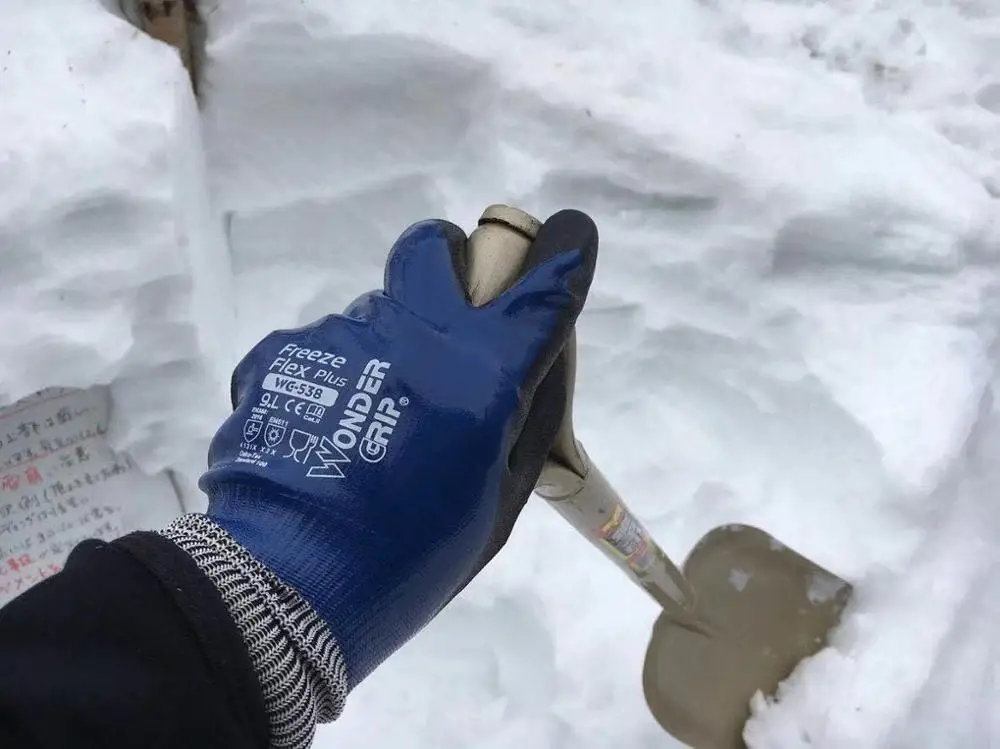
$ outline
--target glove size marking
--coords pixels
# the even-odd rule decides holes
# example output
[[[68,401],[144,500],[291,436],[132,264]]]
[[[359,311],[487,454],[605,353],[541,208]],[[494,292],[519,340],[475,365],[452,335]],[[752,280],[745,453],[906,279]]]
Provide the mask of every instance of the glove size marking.
[[[253,406],[243,428],[243,440],[238,461],[266,467],[271,460],[289,460],[300,465],[307,478],[344,479],[353,458],[372,464],[379,463],[387,455],[391,437],[409,399],[406,395],[396,399],[381,393],[391,363],[373,358],[366,362],[348,397],[346,392],[301,378],[310,376],[343,388],[348,386],[349,378],[333,369],[333,379],[328,379],[331,370],[318,369],[312,374],[309,367],[290,360],[323,361],[339,370],[348,362],[344,357],[289,344],[285,346],[271,364],[261,384],[259,405]],[[339,403],[344,404],[332,432],[322,429],[323,422],[330,418],[329,408]]]

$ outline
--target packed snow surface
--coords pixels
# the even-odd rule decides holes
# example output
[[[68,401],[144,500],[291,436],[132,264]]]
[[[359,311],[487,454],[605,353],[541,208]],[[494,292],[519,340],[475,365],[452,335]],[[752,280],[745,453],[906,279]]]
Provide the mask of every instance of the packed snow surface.
[[[218,357],[226,319],[232,317],[225,243],[217,217],[206,204],[207,185],[195,103],[187,80],[172,51],[137,32],[94,2],[5,0],[0,29],[0,330],[0,406],[50,386],[82,387],[110,384],[114,406],[111,441],[151,472],[170,466],[190,471],[204,465],[204,435],[225,416],[223,366]]]
[[[188,473],[225,409],[224,372],[268,330],[308,322],[380,284],[385,250],[408,223],[431,215],[471,227],[485,204],[508,201],[543,217],[565,206],[587,210],[601,229],[602,253],[592,298],[581,325],[576,427],[588,450],[664,547],[678,560],[712,527],[732,521],[757,525],[856,585],[855,598],[830,647],[798,668],[772,703],[759,702],[745,732],[751,749],[977,749],[1000,745],[1000,509],[1000,414],[994,409],[1000,313],[1000,9],[990,0],[868,0],[623,3],[609,0],[508,2],[202,0],[209,32],[200,121],[176,58],[92,2],[6,0],[14,5],[0,31],[0,315],[6,323],[0,382],[8,401],[46,385],[112,384],[122,443]],[[675,745],[645,710],[639,676],[655,606],[539,500],[530,504],[504,553],[439,618],[355,691],[341,720],[319,731],[319,747],[390,746],[406,749],[667,747]]]

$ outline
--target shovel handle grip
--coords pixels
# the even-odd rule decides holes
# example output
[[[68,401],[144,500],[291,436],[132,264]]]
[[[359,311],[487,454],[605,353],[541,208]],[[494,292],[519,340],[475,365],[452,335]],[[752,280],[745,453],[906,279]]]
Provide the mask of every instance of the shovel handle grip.
[[[497,297],[510,287],[519,277],[529,249],[540,227],[540,223],[535,218],[520,210],[497,204],[488,207],[479,219],[478,226],[469,237],[467,257],[467,291],[474,306],[483,306]]]
[[[634,582],[645,590],[679,622],[693,621],[694,594],[681,572],[666,555],[589,458],[573,434],[572,413],[576,351],[574,331],[564,352],[567,357],[567,400],[563,420],[535,490],[579,532],[617,564]],[[520,210],[502,205],[492,205],[484,211],[468,242],[467,281],[469,296],[474,305],[481,306],[505,291],[519,276],[529,249],[541,226],[538,220]]]

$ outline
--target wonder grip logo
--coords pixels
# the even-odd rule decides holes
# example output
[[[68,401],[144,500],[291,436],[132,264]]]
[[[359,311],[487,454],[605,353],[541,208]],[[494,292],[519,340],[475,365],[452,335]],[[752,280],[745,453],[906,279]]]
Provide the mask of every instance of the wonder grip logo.
[[[390,362],[371,358],[365,366],[344,406],[343,411],[332,434],[322,436],[312,455],[314,464],[309,466],[305,476],[312,478],[344,478],[354,455],[370,464],[379,463],[387,454],[395,428],[402,416],[402,409],[410,403],[406,396],[396,399],[382,395],[382,390],[387,373],[392,366]]]

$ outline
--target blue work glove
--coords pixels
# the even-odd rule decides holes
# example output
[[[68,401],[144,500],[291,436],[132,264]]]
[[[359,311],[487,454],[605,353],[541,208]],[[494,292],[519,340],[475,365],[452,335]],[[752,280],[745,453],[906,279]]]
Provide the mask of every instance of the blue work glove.
[[[341,315],[331,315],[301,329],[272,332],[241,361],[233,376],[234,412],[214,437],[201,487],[210,498],[208,516],[314,607],[340,645],[352,688],[429,621],[502,548],[539,475],[565,409],[565,364],[561,353],[585,301],[594,273],[598,242],[596,227],[587,215],[567,209],[544,223],[530,250],[522,278],[492,303],[475,309],[465,293],[466,235],[456,226],[436,219],[411,226],[396,242],[387,261],[383,290],[364,294]]]

